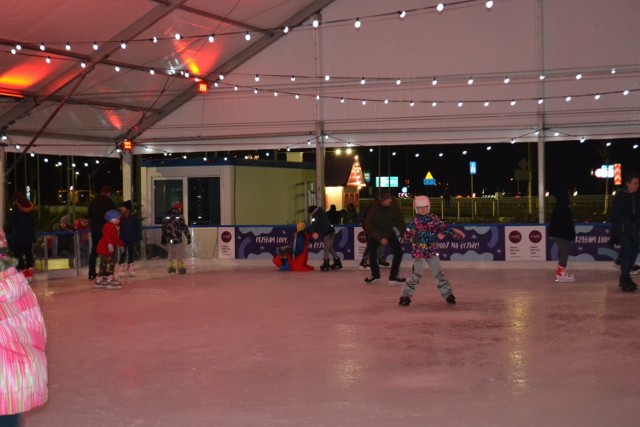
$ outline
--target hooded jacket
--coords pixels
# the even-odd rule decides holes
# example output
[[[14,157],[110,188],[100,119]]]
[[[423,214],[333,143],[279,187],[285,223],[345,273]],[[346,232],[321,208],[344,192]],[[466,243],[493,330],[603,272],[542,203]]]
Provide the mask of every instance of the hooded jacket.
[[[178,244],[182,243],[182,234],[187,237],[189,243],[191,240],[188,227],[180,210],[172,207],[163,218],[161,236],[161,244]]]
[[[365,221],[366,228],[369,238],[379,241],[384,238],[388,238],[396,233],[395,228],[400,232],[405,228],[405,223],[399,207],[395,198],[389,207],[383,206],[380,200],[374,201],[370,206],[366,214]]]
[[[613,225],[612,233],[614,240],[618,242],[621,237],[625,237],[634,240],[640,239],[640,192],[634,192],[632,193],[622,190],[616,197],[612,203],[611,218]]]
[[[43,317],[35,295],[29,286],[26,278],[14,266],[0,272],[0,415],[9,415],[21,413],[44,404],[48,399],[47,378],[47,362],[45,353],[46,341],[46,332]]]

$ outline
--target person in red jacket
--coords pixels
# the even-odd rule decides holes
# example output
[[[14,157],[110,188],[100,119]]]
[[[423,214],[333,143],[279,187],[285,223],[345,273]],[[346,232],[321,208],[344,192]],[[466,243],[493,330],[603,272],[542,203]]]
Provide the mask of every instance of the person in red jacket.
[[[94,288],[111,289],[121,289],[122,287],[120,282],[114,278],[115,262],[116,262],[115,253],[116,247],[124,247],[124,242],[120,239],[119,234],[118,226],[120,219],[120,211],[116,210],[109,210],[104,215],[106,222],[102,230],[102,236],[97,245],[97,253],[100,259],[99,271]]]

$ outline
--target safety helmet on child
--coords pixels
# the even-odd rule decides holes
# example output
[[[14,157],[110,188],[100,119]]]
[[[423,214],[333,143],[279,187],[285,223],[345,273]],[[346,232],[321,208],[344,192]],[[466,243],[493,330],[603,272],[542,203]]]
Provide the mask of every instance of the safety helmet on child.
[[[116,210],[110,210],[105,213],[104,217],[107,222],[111,222],[116,219],[119,219],[121,215],[120,211]]]
[[[430,201],[429,197],[423,195],[419,195],[414,198],[414,208],[416,213],[418,213],[418,208],[421,207],[425,207],[430,208]],[[428,214],[429,210],[427,210]]]

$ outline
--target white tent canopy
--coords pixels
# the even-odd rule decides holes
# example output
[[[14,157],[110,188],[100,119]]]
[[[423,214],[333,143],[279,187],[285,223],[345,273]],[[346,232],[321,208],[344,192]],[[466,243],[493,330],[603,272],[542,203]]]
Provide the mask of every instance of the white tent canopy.
[[[0,97],[0,127],[6,134],[7,151],[22,150],[33,140],[35,153],[111,156],[122,139],[131,137],[136,145],[135,154],[246,149],[301,148],[314,144],[320,134],[326,146],[410,144],[432,144],[522,141],[636,137],[640,135],[640,26],[640,2],[633,0],[496,0],[489,9],[485,0],[450,1],[439,13],[436,2],[372,0],[279,0],[134,0],[97,1],[43,0],[36,2],[5,0],[0,7],[4,17],[0,32],[0,93],[24,97],[21,101]],[[195,77],[211,84],[208,94],[197,93]],[[318,19],[321,25],[314,29],[312,19]],[[362,28],[353,25],[358,17]]]

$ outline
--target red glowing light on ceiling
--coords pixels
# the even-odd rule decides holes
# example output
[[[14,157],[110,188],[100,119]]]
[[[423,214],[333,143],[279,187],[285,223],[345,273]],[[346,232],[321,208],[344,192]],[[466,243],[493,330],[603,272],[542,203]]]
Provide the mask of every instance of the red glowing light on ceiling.
[[[199,82],[198,85],[198,91],[201,93],[207,93],[209,87],[208,83],[204,82]]]

